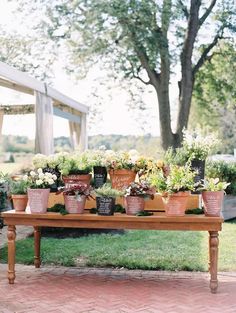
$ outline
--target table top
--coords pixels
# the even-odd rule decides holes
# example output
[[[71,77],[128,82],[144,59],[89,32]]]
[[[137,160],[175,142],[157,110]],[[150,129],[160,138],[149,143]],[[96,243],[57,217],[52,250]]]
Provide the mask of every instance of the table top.
[[[95,214],[86,213],[82,214],[72,214],[62,215],[59,213],[48,212],[43,214],[24,212],[16,212],[12,210],[10,211],[2,212],[0,217],[3,217],[5,225],[22,225],[41,226],[64,227],[87,228],[103,228],[126,229],[149,229],[172,230],[201,230],[216,231],[221,230],[221,226],[223,221],[222,217],[208,217],[204,215],[194,215],[190,214],[183,216],[166,216],[164,212],[157,212],[150,216],[135,216],[118,213],[116,213],[112,216],[103,216]]]

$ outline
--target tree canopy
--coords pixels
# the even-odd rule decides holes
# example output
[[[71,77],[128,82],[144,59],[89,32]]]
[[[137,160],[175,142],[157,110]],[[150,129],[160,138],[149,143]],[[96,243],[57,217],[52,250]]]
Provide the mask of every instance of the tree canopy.
[[[162,145],[165,150],[170,146],[178,146],[182,139],[182,131],[188,124],[192,96],[196,75],[206,61],[211,59],[217,46],[222,39],[226,41],[234,36],[236,23],[235,18],[235,5],[233,0],[213,0],[209,1],[199,0],[77,0],[71,1],[65,0],[23,0],[21,4],[23,9],[41,12],[42,19],[40,28],[51,40],[56,41],[63,47],[66,58],[68,70],[85,73],[94,63],[101,62],[105,68],[118,76],[122,74],[125,79],[137,79],[145,86],[152,86],[156,92],[159,111],[160,130]],[[176,125],[172,127],[170,95],[175,82],[178,87],[178,111],[176,119]],[[81,68],[80,64],[84,65],[82,72]],[[127,83],[126,88],[130,88]]]
[[[218,131],[222,142],[222,146],[221,148],[222,152],[232,153],[236,143],[236,122],[235,118],[236,114],[236,83],[235,79],[236,65],[236,54],[235,43],[226,42],[228,43],[223,42],[214,50],[214,54],[210,61],[205,63],[205,64],[201,69],[196,77],[195,88],[193,95],[193,103],[191,115],[191,121],[193,125],[200,124],[202,128],[205,125],[214,130]]]

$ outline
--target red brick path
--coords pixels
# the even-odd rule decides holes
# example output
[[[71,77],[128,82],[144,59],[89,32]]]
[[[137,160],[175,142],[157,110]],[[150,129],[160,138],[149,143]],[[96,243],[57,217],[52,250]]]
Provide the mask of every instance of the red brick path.
[[[155,313],[236,313],[236,273],[219,273],[219,293],[211,294],[209,288],[209,276],[205,273],[197,273],[181,272],[177,273],[145,271],[135,271],[102,269],[51,267],[44,267],[37,269],[31,266],[16,265],[17,277],[14,285],[9,285],[6,276],[7,265],[0,264],[0,313],[24,312],[37,313],[123,313],[133,312]]]

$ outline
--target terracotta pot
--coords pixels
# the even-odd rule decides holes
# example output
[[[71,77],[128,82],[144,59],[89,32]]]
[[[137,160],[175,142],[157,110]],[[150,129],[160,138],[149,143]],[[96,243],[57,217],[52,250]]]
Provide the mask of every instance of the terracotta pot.
[[[74,175],[62,176],[62,178],[66,188],[68,188],[70,186],[75,186],[79,184],[84,184],[88,186],[90,183],[92,175],[90,174],[84,174],[80,175]]]
[[[115,203],[116,199],[112,197],[96,197],[96,205],[98,213],[98,215],[103,215],[107,216],[114,215],[115,207]]]
[[[190,192],[176,192],[178,193],[170,194],[166,197],[162,197],[163,202],[165,210],[166,215],[171,216],[184,216],[187,208],[187,203]]]
[[[134,215],[138,213],[139,212],[144,211],[145,206],[145,202],[144,198],[137,196],[126,196],[125,199],[126,199],[125,206],[126,214],[129,215]]]
[[[132,170],[121,169],[119,170],[110,170],[109,173],[111,181],[112,187],[113,188],[118,190],[122,190],[126,189],[129,185],[131,183],[135,181],[136,173],[136,172]]]
[[[224,191],[203,191],[202,194],[203,204],[204,208],[204,212],[206,216],[220,216],[222,205],[224,197]]]
[[[27,192],[28,196],[28,200],[30,212],[33,213],[46,213],[48,205],[49,194],[50,192],[50,188],[46,189],[34,189],[28,188]]]
[[[28,198],[27,194],[20,195],[16,194],[15,195],[11,195],[12,200],[13,202],[13,206],[16,212],[20,212],[25,211],[27,205],[28,199]]]
[[[65,207],[67,212],[72,214],[74,213],[78,214],[82,214],[84,211],[85,204],[86,198],[87,197],[83,195],[79,197],[81,198],[80,199],[76,199],[78,198],[74,195],[64,195]]]

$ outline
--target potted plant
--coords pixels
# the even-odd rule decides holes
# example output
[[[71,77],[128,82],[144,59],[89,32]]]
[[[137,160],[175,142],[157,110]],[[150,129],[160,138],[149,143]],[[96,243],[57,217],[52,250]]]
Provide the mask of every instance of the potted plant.
[[[99,149],[101,150],[95,150],[90,152],[91,156],[91,161],[93,168],[94,187],[95,188],[99,188],[103,186],[106,183],[107,179],[107,173],[106,164],[104,156],[105,154],[105,150],[103,149]]]
[[[13,204],[13,206],[16,212],[25,211],[27,205],[28,199],[27,191],[28,183],[23,178],[19,178],[19,179],[10,181],[10,191],[11,197]]]
[[[125,191],[125,204],[126,214],[130,215],[134,215],[140,212],[143,212],[145,207],[145,199],[154,199],[155,189],[150,187],[150,186],[147,182],[143,181],[139,182],[132,182]]]
[[[112,188],[114,188],[120,190],[125,190],[131,182],[135,181],[135,178],[138,171],[137,163],[136,162],[138,158],[138,155],[136,151],[130,151],[132,152],[124,151],[115,152],[111,151],[107,151],[105,156],[106,166],[108,169],[109,175],[111,180]]]
[[[223,181],[220,181],[219,178],[206,178],[200,188],[202,191],[202,197],[204,209],[204,212],[206,216],[220,216],[224,197],[224,190],[231,184]]]
[[[202,179],[204,179],[205,171],[205,161],[210,152],[217,146],[218,142],[217,137],[215,133],[203,134],[202,130],[198,127],[191,131],[184,129],[183,132],[183,141],[182,146],[183,154],[186,160],[191,163],[191,168],[196,172],[194,180],[195,180],[195,183],[201,182]]]
[[[46,213],[48,204],[48,200],[50,191],[50,186],[54,184],[57,179],[57,175],[47,172],[43,172],[42,168],[40,168],[34,171],[31,171],[27,174],[23,176],[23,180],[27,181],[28,186],[27,191],[29,204],[29,208],[31,213]]]
[[[112,188],[110,184],[104,184],[103,186],[95,190],[96,198],[96,204],[98,215],[113,215],[115,210],[115,207],[116,197],[122,196],[124,193],[121,191]]]
[[[236,163],[232,162],[228,162],[225,160],[212,160],[208,158],[206,164],[206,177],[211,178],[219,178],[220,182],[221,181],[231,182],[230,183],[225,190],[222,209],[221,212],[222,217],[223,215],[224,220],[228,220],[236,217]]]
[[[37,154],[33,157],[32,162],[35,169],[42,168],[43,172],[49,172],[57,176],[57,179],[53,185],[51,185],[50,190],[52,192],[56,192],[60,184],[60,180],[61,174],[59,168],[59,164],[62,162],[65,155],[65,153],[57,153],[59,154],[55,154],[47,156],[42,154]]]
[[[72,154],[64,154],[62,161],[59,165],[59,169],[62,175],[62,178],[66,187],[70,186],[68,185],[73,185],[81,182],[87,185],[89,185],[91,180],[92,174],[91,176],[92,166],[91,160],[87,151],[83,153],[79,154],[78,153]]]
[[[85,211],[84,210],[86,199],[88,199],[93,198],[91,194],[92,190],[92,187],[84,184],[82,183],[83,184],[71,185],[67,187],[62,187],[57,193],[63,192],[64,200],[65,204],[65,208],[68,213],[74,213],[81,214]]]
[[[189,166],[182,166],[171,165],[167,176],[162,170],[158,171],[150,177],[150,181],[152,186],[156,188],[157,192],[161,194],[165,209],[166,215],[175,216],[180,216],[184,215],[187,207],[187,201],[190,191],[195,190],[195,185],[194,181],[195,173]]]
[[[0,214],[2,211],[6,211],[10,209],[9,192],[9,179],[10,179],[8,175],[1,172],[0,173]],[[0,219],[0,228],[4,227],[3,226],[3,221],[4,220]]]

